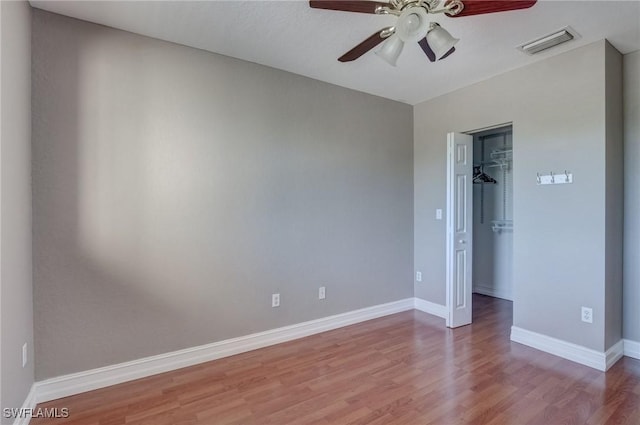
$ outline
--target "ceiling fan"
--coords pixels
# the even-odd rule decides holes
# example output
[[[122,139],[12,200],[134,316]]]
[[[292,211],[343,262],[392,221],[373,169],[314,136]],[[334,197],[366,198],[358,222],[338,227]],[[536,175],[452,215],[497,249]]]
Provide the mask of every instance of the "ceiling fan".
[[[406,42],[417,42],[431,62],[445,58],[455,51],[454,45],[460,40],[453,37],[436,22],[429,22],[428,15],[443,13],[450,17],[458,17],[531,8],[538,0],[394,0],[386,2],[363,0],[310,0],[309,4],[311,8],[385,15],[391,14],[398,17],[396,25],[384,28],[369,37],[339,58],[339,62],[347,62],[355,60],[384,41],[386,41],[376,54],[395,67],[398,58]]]

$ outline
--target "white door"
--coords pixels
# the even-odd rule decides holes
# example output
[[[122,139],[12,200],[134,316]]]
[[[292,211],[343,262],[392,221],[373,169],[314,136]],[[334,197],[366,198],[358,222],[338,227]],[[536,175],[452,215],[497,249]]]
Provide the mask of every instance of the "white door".
[[[473,192],[472,188],[473,168],[473,137],[468,135],[456,133],[447,134],[448,150],[447,185],[447,308],[448,312],[447,325],[452,328],[470,324],[472,320],[472,254]]]

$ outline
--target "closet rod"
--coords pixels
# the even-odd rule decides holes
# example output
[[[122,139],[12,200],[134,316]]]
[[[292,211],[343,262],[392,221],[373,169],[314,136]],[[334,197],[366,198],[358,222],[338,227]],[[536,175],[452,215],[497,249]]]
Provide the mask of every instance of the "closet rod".
[[[498,132],[497,132],[482,136],[479,136],[479,140],[483,140],[487,138],[492,138],[497,136],[501,136],[512,135],[513,131],[511,130],[506,130]]]

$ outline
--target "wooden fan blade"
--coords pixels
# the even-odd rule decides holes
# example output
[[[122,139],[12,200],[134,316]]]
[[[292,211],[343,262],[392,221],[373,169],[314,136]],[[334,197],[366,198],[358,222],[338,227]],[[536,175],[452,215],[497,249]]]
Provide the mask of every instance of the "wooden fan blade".
[[[344,1],[336,0],[310,0],[309,4],[311,8],[315,8],[333,10],[373,14],[378,7],[389,7],[390,3],[361,0]]]
[[[352,61],[360,57],[367,52],[375,47],[387,38],[380,37],[380,33],[385,30],[383,30],[375,33],[369,37],[349,51],[339,58],[338,61],[343,62],[347,62]]]
[[[474,15],[491,13],[507,11],[530,8],[538,1],[536,0],[463,0],[464,8],[459,14],[450,16],[453,17],[460,17]]]

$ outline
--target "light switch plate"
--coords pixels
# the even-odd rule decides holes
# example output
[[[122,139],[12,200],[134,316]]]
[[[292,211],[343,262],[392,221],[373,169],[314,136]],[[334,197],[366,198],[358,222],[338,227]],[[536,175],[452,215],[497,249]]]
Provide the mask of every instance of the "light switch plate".
[[[23,368],[26,367],[28,360],[28,347],[27,343],[24,343],[22,347],[22,366]]]

